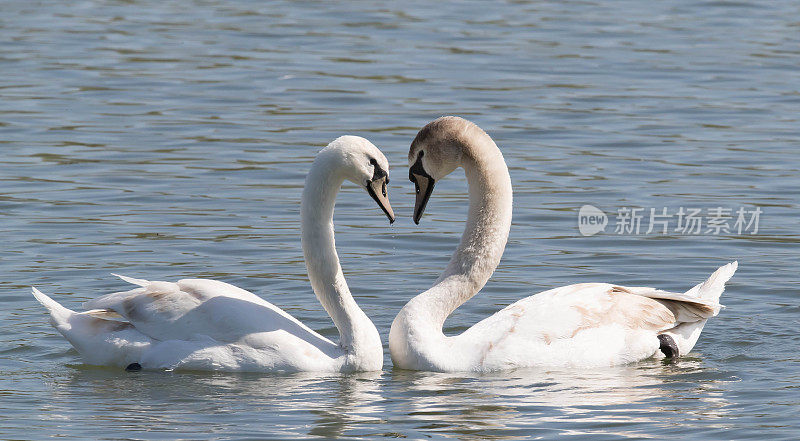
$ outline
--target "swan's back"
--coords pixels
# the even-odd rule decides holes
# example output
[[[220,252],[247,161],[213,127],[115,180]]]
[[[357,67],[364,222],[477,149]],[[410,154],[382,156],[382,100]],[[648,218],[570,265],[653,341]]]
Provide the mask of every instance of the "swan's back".
[[[513,367],[544,365],[561,366],[594,366],[622,364],[654,356],[662,357],[660,334],[670,335],[682,355],[692,349],[707,319],[718,314],[721,307],[718,301],[726,282],[736,270],[738,264],[734,262],[720,268],[706,281],[682,294],[669,292],[647,287],[625,287],[603,283],[583,283],[556,288],[520,300],[478,323],[456,338],[475,342],[474,350],[482,370],[495,370]]]

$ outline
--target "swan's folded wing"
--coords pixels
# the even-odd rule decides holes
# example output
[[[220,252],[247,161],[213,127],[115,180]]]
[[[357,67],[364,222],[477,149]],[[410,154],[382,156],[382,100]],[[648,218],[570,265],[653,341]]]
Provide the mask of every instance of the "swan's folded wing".
[[[86,302],[83,306],[88,309],[108,309],[113,310],[124,316],[128,315],[124,310],[120,312],[120,308],[126,301],[131,308],[137,304],[161,300],[170,302],[171,310],[176,314],[190,310],[198,304],[217,296],[224,296],[257,303],[269,303],[254,294],[227,283],[208,279],[182,279],[176,283],[138,279],[118,275],[122,280],[137,285],[141,288],[128,291],[113,293]]]
[[[588,283],[561,287],[522,299],[480,322],[463,333],[457,340],[473,343],[472,353],[476,354],[475,363],[488,369],[533,365],[539,363],[568,364],[597,364],[618,363],[650,356],[659,346],[654,334],[675,327],[677,320],[671,309],[657,300],[620,290],[613,285],[601,283]]]
[[[714,300],[704,299],[688,293],[677,293],[660,290],[648,287],[628,287],[614,286],[615,289],[655,300],[669,308],[676,317],[678,322],[692,322],[712,317],[716,315],[723,306]]]
[[[182,291],[178,284],[169,282],[151,282],[135,279],[141,287],[129,291],[112,293],[84,303],[86,309],[113,311],[131,323],[140,331],[152,338],[160,340],[173,339],[188,339],[197,334],[198,329],[190,323],[180,321],[207,299],[198,296],[191,292]]]
[[[549,300],[555,310],[574,311],[577,315],[577,325],[570,333],[569,338],[582,330],[607,326],[618,326],[625,329],[648,330],[658,331],[672,327],[677,321],[673,311],[661,303],[645,296],[636,295],[621,287],[602,283],[585,283],[554,289]]]
[[[656,299],[634,294],[613,285],[601,283],[584,283],[557,288],[519,300],[470,328],[467,332],[478,332],[485,335],[492,333],[497,340],[509,338],[537,339],[548,345],[555,340],[574,337],[582,331],[610,326],[625,329],[658,331],[671,328],[678,322],[673,310]]]
[[[684,293],[674,293],[647,287],[615,287],[631,293],[657,300],[674,310],[680,322],[691,322],[716,316],[724,306],[719,303],[720,296],[724,291],[726,282],[733,276],[738,267],[738,262],[734,261],[720,267],[706,280],[698,284]]]
[[[176,282],[150,282],[143,280],[125,278],[141,287],[129,291],[110,294],[87,302],[84,306],[90,309],[110,310],[116,312],[146,335],[157,340],[192,340],[201,336],[208,337],[220,342],[235,342],[250,334],[278,331],[288,332],[315,345],[329,346],[333,344],[279,308],[251,293],[223,282],[204,279],[187,279]]]

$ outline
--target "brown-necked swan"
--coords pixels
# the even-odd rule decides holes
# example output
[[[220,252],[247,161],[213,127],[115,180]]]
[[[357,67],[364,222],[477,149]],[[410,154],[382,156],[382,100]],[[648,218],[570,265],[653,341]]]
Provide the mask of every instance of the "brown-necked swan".
[[[415,137],[409,152],[410,177],[418,190],[413,220],[418,223],[436,182],[459,167],[463,167],[469,185],[469,207],[467,223],[462,238],[447,267],[430,289],[416,296],[405,305],[393,321],[389,337],[391,357],[395,366],[406,369],[440,371],[486,371],[537,366],[591,366],[620,364],[652,357],[672,357],[688,353],[694,345],[707,319],[717,314],[721,307],[718,300],[726,282],[737,269],[736,261],[721,267],[707,280],[682,294],[641,287],[624,287],[606,283],[583,283],[552,289],[517,301],[455,336],[444,336],[442,326],[447,317],[482,288],[498,265],[506,244],[512,216],[512,188],[507,166],[499,149],[490,137],[475,124],[458,117],[442,117],[426,125]]]

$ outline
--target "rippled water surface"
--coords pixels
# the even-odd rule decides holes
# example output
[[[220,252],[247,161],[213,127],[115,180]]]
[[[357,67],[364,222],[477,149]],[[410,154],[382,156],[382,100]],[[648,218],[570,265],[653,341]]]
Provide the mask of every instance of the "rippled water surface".
[[[359,3],[175,1],[45,2],[8,0],[0,5],[0,277],[0,438],[175,439],[241,439],[318,437],[497,438],[573,436],[579,438],[800,439],[799,245],[800,131],[800,6],[795,1],[559,2]],[[338,334],[308,285],[299,240],[299,203],[304,176],[316,151],[340,134],[362,135],[379,145],[392,163],[390,197],[400,219],[391,227],[364,192],[347,184],[339,198],[335,221],[340,254],[351,289],[386,341],[392,318],[412,296],[430,286],[459,239],[466,212],[466,184],[461,172],[439,183],[420,227],[412,223],[413,186],[405,180],[407,147],[420,126],[444,113],[465,116],[489,132],[504,152],[515,189],[514,222],[504,260],[484,290],[447,320],[446,332],[458,332],[514,300],[555,286],[595,280],[684,291],[727,262],[737,259],[741,266],[722,298],[727,308],[707,325],[693,353],[671,365],[654,361],[598,370],[525,370],[487,375],[432,374],[393,370],[387,352],[384,372],[346,376],[212,374],[172,372],[129,373],[84,365],[28,293],[33,284],[73,309],[89,298],[126,288],[111,272],[152,279],[212,277],[244,287],[275,303],[331,339]],[[690,234],[657,228],[646,235],[650,210],[709,209],[761,210],[757,231]],[[589,203],[610,217],[606,231],[586,238],[578,230],[578,209]],[[625,207],[644,208],[641,234],[615,232]]]

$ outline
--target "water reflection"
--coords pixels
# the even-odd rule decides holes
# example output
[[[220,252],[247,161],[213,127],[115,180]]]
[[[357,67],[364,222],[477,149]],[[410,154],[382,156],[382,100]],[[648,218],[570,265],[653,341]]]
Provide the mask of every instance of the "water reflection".
[[[735,375],[706,366],[701,359],[685,358],[678,362],[648,361],[633,365],[589,370],[529,369],[487,374],[459,374],[401,371],[335,375],[297,374],[290,375],[218,374],[199,372],[124,372],[81,365],[69,366],[61,375],[45,372],[45,388],[37,394],[47,397],[38,409],[38,419],[47,419],[59,434],[79,433],[89,437],[96,426],[99,436],[111,428],[125,428],[131,436],[161,434],[208,438],[219,432],[229,437],[269,437],[273,438],[406,436],[411,438],[437,436],[467,439],[537,437],[575,434],[626,437],[660,437],[664,430],[690,431],[700,427],[709,430],[724,430],[734,410],[741,409],[726,392],[738,380]],[[43,374],[31,371],[24,382]],[[94,425],[87,429],[83,427],[88,421]]]
[[[382,372],[372,372],[341,376],[332,380],[331,402],[323,408],[311,411],[316,417],[314,421],[314,426],[307,434],[324,437],[341,437],[360,424],[378,424],[382,422],[384,413],[388,411],[381,404],[383,398],[379,382]]]
[[[385,413],[381,385],[382,372],[362,373],[347,375],[294,374],[290,375],[222,374],[183,372],[152,372],[124,373],[117,369],[80,366],[73,366],[67,376],[48,381],[51,397],[41,410],[53,418],[74,412],[73,403],[79,401],[89,405],[85,410],[100,422],[117,425],[124,424],[129,430],[150,432],[184,430],[190,425],[192,433],[205,434],[223,430],[227,433],[251,434],[255,431],[290,437],[309,435],[329,438],[350,435],[361,426],[381,424]],[[261,427],[268,420],[269,427]]]
[[[657,427],[671,419],[668,409],[657,404],[673,398],[676,392],[675,382],[682,383],[697,375],[705,375],[704,368],[696,361],[688,360],[679,364],[650,361],[634,365],[583,370],[528,369],[509,372],[473,375],[442,373],[424,373],[395,370],[392,374],[393,380],[401,384],[399,394],[408,398],[404,402],[405,414],[417,430],[434,431],[443,436],[463,437],[467,435],[486,436],[489,432],[493,438],[515,437],[521,428],[543,434],[576,432],[578,426],[585,434],[586,428],[604,426],[603,433],[627,437],[648,435],[640,430],[644,427]],[[719,412],[725,405],[725,399],[716,394],[697,390],[695,398],[704,404],[696,409],[702,414],[710,407]]]

